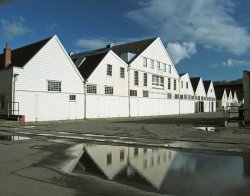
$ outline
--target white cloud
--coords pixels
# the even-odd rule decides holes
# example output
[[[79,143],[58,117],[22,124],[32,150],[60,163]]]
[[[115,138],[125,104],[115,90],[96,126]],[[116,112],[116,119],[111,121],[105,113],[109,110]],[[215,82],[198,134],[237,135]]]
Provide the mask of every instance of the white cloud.
[[[106,46],[108,42],[102,39],[87,39],[81,38],[83,39],[79,39],[77,40],[75,45],[78,47],[88,49],[93,49],[102,48]]]
[[[6,37],[10,39],[12,39],[17,36],[26,34],[31,32],[31,29],[25,25],[25,19],[21,17],[10,20],[0,19],[2,20],[0,20],[2,28],[2,34]]]
[[[244,66],[248,66],[250,65],[250,61],[242,60],[229,59],[226,61],[222,62],[222,66],[229,67]]]
[[[167,46],[167,50],[174,64],[177,64],[182,60],[190,57],[196,53],[196,44],[192,42],[186,43],[188,42],[183,42],[182,44],[177,42],[173,43],[168,43]]]
[[[205,47],[227,51],[233,54],[238,55],[245,53],[250,47],[250,36],[246,28],[239,25],[233,17],[236,7],[236,5],[233,0],[152,0],[144,1],[140,0],[139,4],[142,8],[125,13],[128,18],[148,27],[154,32],[158,33],[164,41],[169,41],[194,42],[202,45]]]

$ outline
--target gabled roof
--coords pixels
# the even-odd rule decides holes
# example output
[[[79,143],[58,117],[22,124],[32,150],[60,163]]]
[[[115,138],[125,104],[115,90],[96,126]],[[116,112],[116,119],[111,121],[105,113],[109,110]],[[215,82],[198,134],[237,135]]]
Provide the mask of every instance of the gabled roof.
[[[194,93],[197,89],[198,85],[201,78],[202,77],[193,77],[191,78],[190,79],[190,80],[194,90]]]
[[[232,89],[226,89],[227,97],[229,97],[231,90]]]
[[[215,90],[216,99],[219,100],[221,100],[223,96],[224,90],[226,89],[218,87],[215,86],[214,89],[215,87],[214,91]]]
[[[145,40],[137,41],[119,45],[116,45],[109,48],[102,48],[95,50],[84,52],[71,55],[72,59],[77,57],[82,56],[86,57],[87,56],[96,55],[102,53],[109,52],[107,51],[111,50],[117,54],[119,56],[124,53],[132,53],[136,55],[127,63],[133,62],[132,61],[140,55],[153,41],[157,39],[157,37],[148,39]]]
[[[181,77],[189,73],[180,73],[179,76]]]
[[[212,82],[211,80],[206,80],[208,81],[203,81],[204,87],[207,94],[208,92],[210,85]]]
[[[53,37],[49,37],[49,38],[44,39],[34,43],[18,48],[11,51],[11,65],[17,67],[23,67],[38,51]],[[4,63],[4,53],[0,54],[0,62],[1,64]]]
[[[104,58],[107,55],[108,51],[104,51],[104,52],[86,56],[81,56],[80,54],[72,55],[71,57],[74,63],[76,64],[77,60],[83,57],[85,57],[86,58],[81,60],[83,60],[81,64],[77,65],[78,67],[78,69],[84,79],[87,80],[89,77],[99,64]]]

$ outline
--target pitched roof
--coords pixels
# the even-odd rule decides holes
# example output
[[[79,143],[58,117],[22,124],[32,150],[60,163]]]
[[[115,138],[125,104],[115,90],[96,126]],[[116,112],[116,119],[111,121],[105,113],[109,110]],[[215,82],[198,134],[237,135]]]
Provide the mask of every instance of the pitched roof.
[[[225,89],[220,87],[216,87],[216,85],[214,88],[217,101],[218,100],[222,100],[223,94]]]
[[[135,55],[128,63],[132,62],[132,61],[140,55],[156,38],[157,40],[157,37],[156,37],[148,39],[139,41],[137,41],[119,45],[116,45],[109,48],[102,48],[85,52],[74,54],[70,57],[75,58],[80,56],[84,56],[84,57],[98,54],[102,53],[107,52],[110,50],[111,50],[117,54],[119,56],[124,53],[130,52],[131,53],[135,54]]]
[[[95,50],[73,54],[71,56],[72,59],[75,64],[78,68],[80,72],[85,80],[88,79],[88,78],[98,65],[110,50],[111,50],[119,56],[124,53],[130,52],[131,53],[135,54],[135,56],[129,61],[131,62],[147,48],[156,38],[151,38],[149,39],[144,40],[123,44],[119,45],[108,48],[103,48]],[[80,60],[83,63],[79,63]]]
[[[207,94],[208,92],[210,85],[212,82],[211,80],[206,80],[208,81],[203,81],[204,87]]]
[[[199,77],[194,77],[190,78],[191,83],[193,87],[194,91],[195,92],[198,86],[199,82],[201,78]]]
[[[86,55],[84,59],[82,59],[82,63],[77,64],[77,60],[81,58],[83,56],[73,55],[71,57],[72,59],[75,64],[78,68],[79,71],[85,80],[87,80],[91,74],[96,68],[106,55],[109,52],[107,51],[104,52],[95,54],[87,56]]]
[[[44,39],[34,43],[18,48],[11,51],[11,65],[17,67],[23,67],[38,51],[53,37],[49,37],[49,38]],[[4,53],[0,54],[0,62],[1,64],[4,63]]]
[[[189,73],[179,73],[180,78],[181,77]]]

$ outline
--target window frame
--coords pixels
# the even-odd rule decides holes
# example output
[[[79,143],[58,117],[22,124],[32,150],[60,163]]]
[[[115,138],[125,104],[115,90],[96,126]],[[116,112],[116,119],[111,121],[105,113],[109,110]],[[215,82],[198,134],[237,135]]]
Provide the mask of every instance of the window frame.
[[[107,76],[111,76],[112,78],[112,65],[111,64],[107,64],[107,73],[106,71]]]
[[[76,102],[76,95],[74,94],[70,94],[69,97],[69,101],[72,102]]]
[[[47,80],[47,91],[50,92],[61,92],[62,90],[62,81],[56,80]]]
[[[134,85],[137,86],[139,85],[139,72],[138,71],[134,71]]]
[[[130,90],[130,94],[128,95],[133,96],[137,97],[137,90]]]
[[[120,67],[120,78],[125,79],[125,68],[124,67]]]
[[[86,93],[89,94],[97,94],[97,85],[95,84],[87,84],[86,87]],[[88,91],[92,91],[93,90],[96,92],[90,92]],[[92,87],[96,87],[92,89],[89,88]]]
[[[114,95],[114,90],[113,86],[104,86],[104,94],[107,95]]]

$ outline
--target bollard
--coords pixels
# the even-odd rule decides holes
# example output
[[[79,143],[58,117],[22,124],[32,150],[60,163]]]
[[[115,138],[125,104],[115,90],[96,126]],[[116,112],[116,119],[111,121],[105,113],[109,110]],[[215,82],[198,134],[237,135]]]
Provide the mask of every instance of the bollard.
[[[25,125],[25,115],[20,115],[19,120],[20,125]]]

